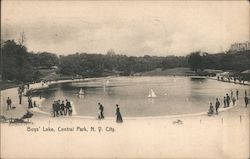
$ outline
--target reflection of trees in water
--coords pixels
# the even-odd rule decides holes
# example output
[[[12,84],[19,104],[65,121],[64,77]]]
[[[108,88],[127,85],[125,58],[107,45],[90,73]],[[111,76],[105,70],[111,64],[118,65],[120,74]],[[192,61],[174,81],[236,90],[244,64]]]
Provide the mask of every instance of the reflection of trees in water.
[[[54,87],[46,89],[45,89],[40,92],[39,95],[41,94],[41,97],[48,99],[54,99],[57,95],[57,93],[60,88],[58,87]]]
[[[191,81],[194,82],[203,82],[207,80],[206,78],[191,78]]]

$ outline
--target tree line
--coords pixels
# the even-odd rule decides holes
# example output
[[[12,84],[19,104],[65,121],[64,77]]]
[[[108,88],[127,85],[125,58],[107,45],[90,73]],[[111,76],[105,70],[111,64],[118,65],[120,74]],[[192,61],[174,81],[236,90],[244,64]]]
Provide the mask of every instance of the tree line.
[[[226,53],[209,54],[202,52],[193,52],[186,56],[169,56],[163,57],[146,55],[141,57],[116,54],[113,50],[107,52],[107,54],[99,54],[77,53],[64,56],[62,55],[58,57],[56,54],[45,52],[40,52],[36,53],[32,52],[28,52],[26,47],[22,44],[18,44],[13,40],[8,40],[1,43],[1,65],[0,69],[3,80],[11,80],[27,82],[38,80],[41,77],[40,68],[51,68],[54,66],[58,66],[58,73],[71,76],[78,75],[84,77],[95,77],[104,76],[109,74],[130,75],[141,72],[150,71],[157,68],[166,69],[178,67],[189,67],[195,71],[207,69],[232,70],[233,71],[239,72],[250,68],[250,51],[239,52],[234,54]]]
[[[190,54],[188,58],[188,62],[190,66],[194,71],[208,69],[227,70],[233,71],[236,72],[240,72],[245,70],[250,69],[250,50],[246,50],[248,51],[244,51],[233,53],[223,53],[211,54],[199,52],[195,52]]]
[[[65,56],[60,56],[60,62],[59,66],[61,74],[72,75],[80,75],[85,77],[88,76],[100,76],[104,75],[109,72],[127,76],[128,75],[132,75],[135,73],[149,71],[153,70],[157,68],[162,68],[164,69],[178,67],[187,67],[188,65],[187,61],[185,57],[180,57],[174,56],[164,57],[150,56],[146,55],[142,57],[129,56],[123,55],[118,55],[114,54],[114,55],[93,54],[81,53],[83,54],[76,53],[76,54]]]
[[[3,80],[9,80],[19,82],[25,82],[36,81],[40,79],[41,75],[40,71],[38,70],[42,67],[46,68],[50,68],[59,64],[59,60],[58,57],[54,54],[45,52],[39,53],[28,52],[26,47],[25,46],[21,44],[17,44],[14,40],[6,40],[8,41],[1,42],[1,50],[0,63],[1,61],[0,69],[1,75]]]

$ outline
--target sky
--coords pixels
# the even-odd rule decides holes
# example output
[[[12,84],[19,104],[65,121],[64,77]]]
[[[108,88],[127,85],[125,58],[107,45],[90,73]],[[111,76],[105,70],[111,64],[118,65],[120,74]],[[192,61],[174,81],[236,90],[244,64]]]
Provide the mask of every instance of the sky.
[[[152,55],[159,56],[178,55],[176,56],[186,55],[194,51],[205,51],[211,53],[215,53],[228,50],[232,43],[249,41],[249,2],[245,1],[167,1],[68,1],[27,1],[2,0],[1,19],[1,39],[5,40],[10,39],[18,40],[22,31],[25,35],[25,44],[29,51],[38,52],[46,51],[62,55],[72,54],[77,52],[96,53],[105,53],[112,48],[117,54],[125,54],[131,56],[135,56]]]

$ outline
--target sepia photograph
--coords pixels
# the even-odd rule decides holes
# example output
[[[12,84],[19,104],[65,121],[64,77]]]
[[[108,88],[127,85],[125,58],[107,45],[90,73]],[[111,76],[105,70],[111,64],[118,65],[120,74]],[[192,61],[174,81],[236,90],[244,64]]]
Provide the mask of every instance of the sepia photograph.
[[[56,158],[71,159],[75,158],[112,159],[126,158],[131,159],[142,158],[159,159],[250,159],[250,92],[250,2],[246,0],[237,1],[229,0],[218,1],[184,0],[173,1],[167,0],[159,0],[155,1],[147,0],[82,0],[1,0],[1,41],[0,64],[0,113],[1,117],[0,134],[0,158],[6,159],[13,158],[19,159],[33,158],[52,159]]]

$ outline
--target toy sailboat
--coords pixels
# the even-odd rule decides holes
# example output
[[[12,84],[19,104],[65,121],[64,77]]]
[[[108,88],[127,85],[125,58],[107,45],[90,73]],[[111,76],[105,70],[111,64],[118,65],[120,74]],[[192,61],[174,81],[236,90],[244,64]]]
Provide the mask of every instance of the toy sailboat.
[[[84,95],[84,92],[82,88],[81,88],[79,92],[79,95]]]
[[[150,89],[149,93],[148,98],[153,98],[157,97],[154,91],[152,90],[154,89]]]

